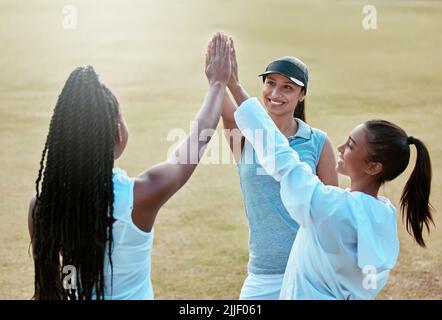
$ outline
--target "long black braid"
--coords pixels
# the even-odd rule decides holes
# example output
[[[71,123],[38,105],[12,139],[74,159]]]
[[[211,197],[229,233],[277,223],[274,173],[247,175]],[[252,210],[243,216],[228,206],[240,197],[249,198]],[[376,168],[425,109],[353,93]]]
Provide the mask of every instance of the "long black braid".
[[[109,90],[100,83],[97,75],[91,66],[75,68],[67,80],[55,106],[47,138],[42,155],[36,185],[36,204],[33,211],[33,237],[32,241],[35,270],[35,299],[64,299],[68,298],[90,299],[94,296],[98,299],[103,299],[105,286],[104,271],[106,249],[112,273],[111,251],[112,247],[113,202],[114,198],[112,176],[118,116],[118,102]],[[62,285],[63,267],[73,265],[77,272],[77,290],[73,296]]]

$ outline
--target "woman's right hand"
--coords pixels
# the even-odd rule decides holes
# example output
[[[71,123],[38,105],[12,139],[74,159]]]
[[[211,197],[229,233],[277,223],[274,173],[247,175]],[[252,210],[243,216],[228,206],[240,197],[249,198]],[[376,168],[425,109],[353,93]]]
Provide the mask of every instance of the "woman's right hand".
[[[231,37],[230,39],[231,49],[230,53],[231,67],[231,73],[230,78],[227,85],[230,89],[231,87],[239,85],[238,67],[237,62],[233,39]]]
[[[226,85],[230,79],[231,71],[231,47],[230,40],[227,35],[217,32],[212,38],[208,46],[206,55],[205,72],[209,82],[209,84],[220,83]]]

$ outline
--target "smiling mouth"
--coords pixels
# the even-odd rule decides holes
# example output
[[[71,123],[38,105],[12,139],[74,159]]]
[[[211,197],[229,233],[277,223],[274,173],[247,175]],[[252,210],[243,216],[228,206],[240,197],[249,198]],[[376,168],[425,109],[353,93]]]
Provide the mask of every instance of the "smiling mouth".
[[[281,106],[285,104],[285,102],[281,102],[273,100],[269,98],[268,97],[268,102],[272,104],[277,106]]]

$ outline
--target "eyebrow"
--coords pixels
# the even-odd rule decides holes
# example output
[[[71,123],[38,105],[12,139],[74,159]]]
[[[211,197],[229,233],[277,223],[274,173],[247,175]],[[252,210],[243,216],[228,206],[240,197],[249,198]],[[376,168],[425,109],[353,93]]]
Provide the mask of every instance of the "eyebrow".
[[[356,141],[350,136],[348,138],[356,145],[357,145]]]
[[[288,80],[283,82],[286,84],[294,85],[294,83],[292,81]],[[273,81],[276,81],[276,79],[275,79],[269,75],[266,77]]]

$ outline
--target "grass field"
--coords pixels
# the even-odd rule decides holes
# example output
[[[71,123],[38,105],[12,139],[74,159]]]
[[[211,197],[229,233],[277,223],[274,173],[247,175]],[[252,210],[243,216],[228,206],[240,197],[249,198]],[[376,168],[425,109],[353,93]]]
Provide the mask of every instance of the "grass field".
[[[307,98],[307,118],[310,124],[327,132],[334,146],[343,141],[354,126],[370,118],[383,118],[398,123],[411,135],[423,139],[429,147],[433,165],[432,203],[436,209],[442,209],[442,128],[442,3],[435,1],[371,1],[377,10],[377,29],[368,31],[362,28],[364,2],[317,0],[293,1],[240,0],[118,1],[69,1],[77,8],[78,24],[75,30],[63,30],[63,3],[58,1],[23,2],[5,0],[0,3],[0,147],[2,154],[0,161],[0,299],[29,299],[33,292],[33,263],[28,253],[27,210],[29,200],[34,192],[34,184],[52,110],[67,76],[78,65],[91,64],[118,97],[130,129],[129,143],[125,153],[116,164],[134,175],[164,159],[171,144],[166,138],[170,129],[181,128],[188,130],[190,121],[200,106],[207,87],[203,69],[205,47],[213,31],[224,30],[235,38],[241,81],[251,94],[259,96],[261,84],[257,76],[271,59],[284,55],[295,55],[304,60],[310,67],[309,92]],[[154,289],[157,299],[236,299],[246,274],[248,229],[235,165],[201,165],[189,182],[160,212],[156,224],[152,271]],[[440,211],[435,213],[437,228],[429,236],[427,249],[420,249],[407,234],[403,224],[399,221],[401,250],[397,265],[379,299],[442,299],[442,237]],[[398,179],[383,188],[382,193],[397,203],[410,169]],[[341,179],[341,186],[348,186],[348,180]]]

